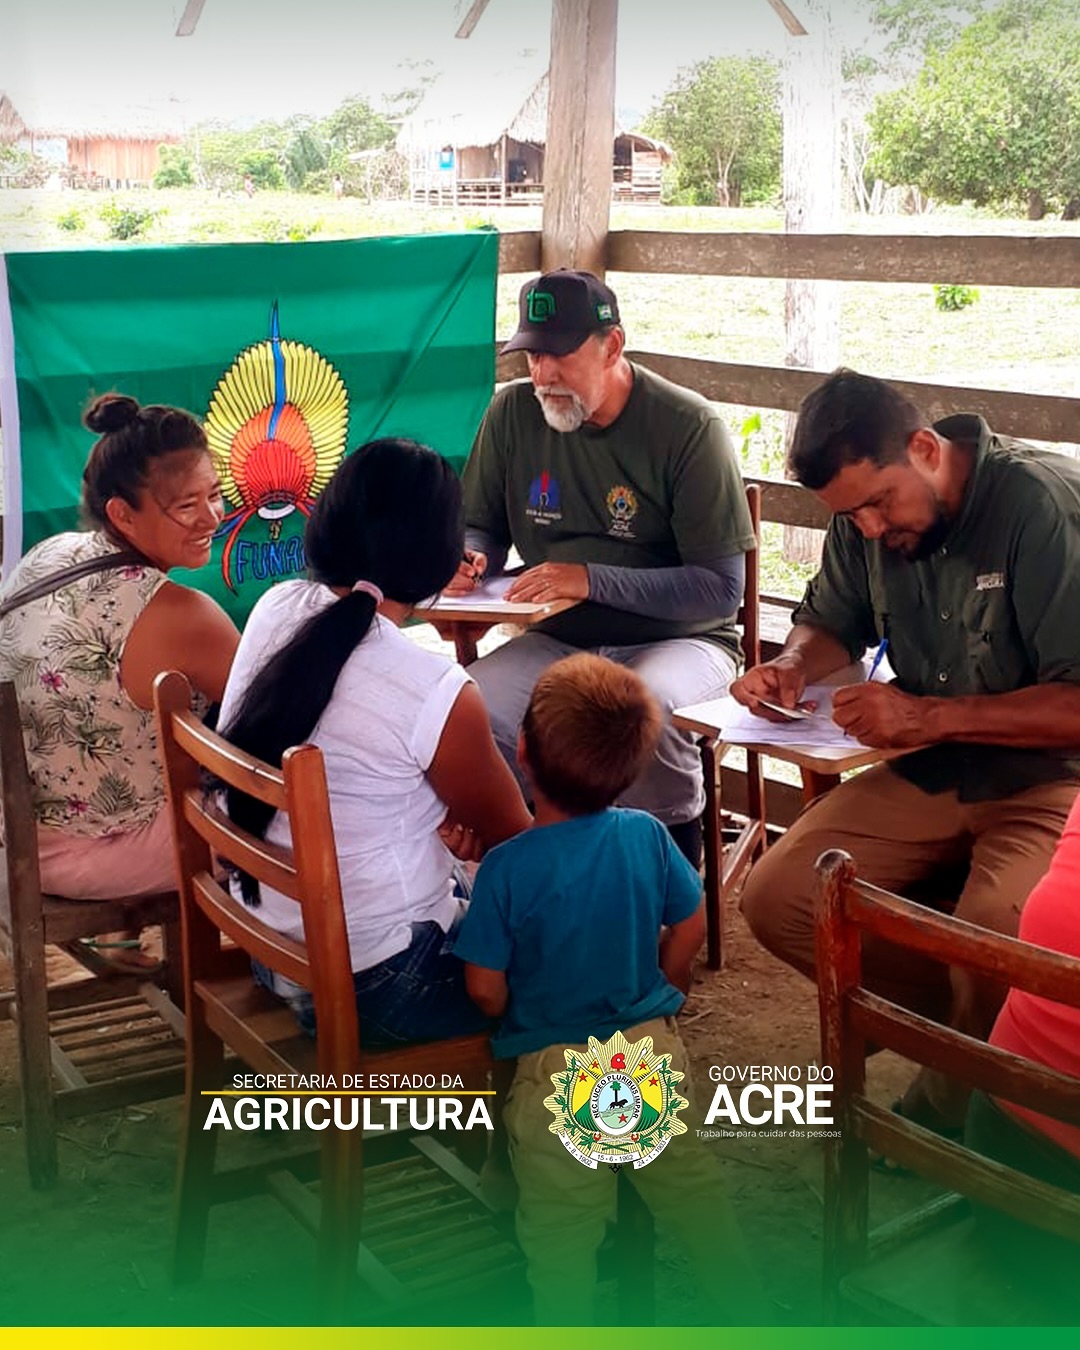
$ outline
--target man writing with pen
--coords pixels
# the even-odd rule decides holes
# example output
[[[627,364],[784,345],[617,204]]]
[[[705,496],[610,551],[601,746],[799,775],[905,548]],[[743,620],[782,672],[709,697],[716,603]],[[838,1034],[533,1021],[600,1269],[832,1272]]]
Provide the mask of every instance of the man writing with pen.
[[[621,795],[619,804],[647,811],[665,824],[680,851],[697,867],[701,857],[704,787],[696,739],[670,725],[671,709],[722,695],[737,671],[741,654],[735,618],[743,596],[746,552],[756,544],[734,450],[715,406],[629,360],[616,295],[588,272],[559,270],[525,283],[519,299],[519,329],[503,350],[525,352],[530,376],[498,390],[479,428],[463,477],[468,555],[445,594],[469,594],[481,578],[500,574],[511,545],[526,565],[505,596],[511,602],[577,601],[469,667],[487,705],[496,741],[514,767],[520,723],[538,676],[553,662],[583,648],[636,670],[660,704],[666,719],[656,751],[638,779]]]
[[[853,855],[861,878],[1002,933],[1015,934],[1023,901],[1047,868],[1080,782],[1080,464],[993,433],[980,417],[959,414],[929,426],[905,396],[879,380],[841,369],[810,395],[801,408],[789,456],[792,474],[833,510],[820,570],[809,584],[781,654],[737,679],[730,692],[746,706],[776,720],[760,700],[795,708],[805,689],[887,642],[894,682],[863,682],[836,690],[832,717],[867,745],[911,752],[852,777],[811,805],[753,869],[743,892],[743,912],[760,942],[796,968],[813,976],[815,861],[823,850],[839,846]],[[1005,990],[867,939],[862,960],[869,984],[890,999],[985,1039]],[[944,1134],[962,1123],[966,1095],[942,1075],[923,1069],[894,1109]]]

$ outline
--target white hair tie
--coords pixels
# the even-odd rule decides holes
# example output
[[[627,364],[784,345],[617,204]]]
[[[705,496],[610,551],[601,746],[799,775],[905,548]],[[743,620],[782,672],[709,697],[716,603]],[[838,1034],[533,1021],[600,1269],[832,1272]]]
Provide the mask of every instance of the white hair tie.
[[[374,599],[377,606],[383,602],[384,596],[380,588],[372,582],[361,579],[356,582],[352,587],[352,592],[361,592],[371,595]]]

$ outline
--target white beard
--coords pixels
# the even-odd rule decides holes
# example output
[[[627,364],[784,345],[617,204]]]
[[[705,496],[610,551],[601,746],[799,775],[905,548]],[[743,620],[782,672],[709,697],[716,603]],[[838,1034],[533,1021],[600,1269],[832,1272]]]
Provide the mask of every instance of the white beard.
[[[575,392],[560,386],[534,387],[534,393],[541,406],[543,416],[550,427],[558,432],[571,433],[579,429],[591,414],[593,410],[587,407]]]

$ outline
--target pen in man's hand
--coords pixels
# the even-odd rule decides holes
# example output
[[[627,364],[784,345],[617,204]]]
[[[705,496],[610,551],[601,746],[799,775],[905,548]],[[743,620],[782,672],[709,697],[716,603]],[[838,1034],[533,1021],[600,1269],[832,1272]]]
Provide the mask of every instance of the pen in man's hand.
[[[867,676],[867,682],[872,681],[874,676],[887,652],[889,645],[889,640],[886,635],[881,641],[873,658],[871,666]]]

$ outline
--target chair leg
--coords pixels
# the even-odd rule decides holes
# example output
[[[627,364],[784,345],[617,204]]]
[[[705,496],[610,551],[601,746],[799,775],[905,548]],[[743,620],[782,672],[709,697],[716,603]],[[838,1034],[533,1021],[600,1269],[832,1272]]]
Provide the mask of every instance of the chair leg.
[[[802,782],[802,794],[804,805],[809,805],[814,799],[838,786],[841,780],[839,774],[824,773],[804,768],[801,770]]]
[[[174,1005],[182,1010],[184,1005],[182,954],[182,930],[180,921],[178,916],[176,920],[163,924],[161,928],[163,957],[165,962],[165,989]]]
[[[201,1093],[221,1087],[224,1075],[224,1044],[207,1026],[197,998],[187,1012],[187,1079],[178,1168],[176,1221],[172,1266],[172,1280],[178,1284],[192,1282],[201,1277],[213,1187],[213,1175],[218,1131],[203,1129],[208,1103]]]
[[[320,1306],[323,1315],[329,1325],[345,1325],[351,1299],[355,1290],[358,1253],[361,1230],[363,1174],[362,1167],[362,1132],[335,1129],[327,1130],[322,1143],[320,1228],[318,1247],[318,1287]]]
[[[35,925],[36,931],[21,934],[19,958],[14,961],[14,1007],[17,1025],[25,1143],[31,1187],[41,1190],[54,1186],[58,1176],[55,1099],[53,1089],[48,1014],[48,992],[42,927]]]
[[[701,755],[706,803],[703,820],[704,866],[704,883],[707,947],[707,967],[713,970],[721,969],[723,964],[722,850],[721,852],[719,806],[716,777],[717,767],[715,745],[705,740],[701,747]]]
[[[752,751],[747,753],[747,777],[748,813],[750,820],[759,824],[759,840],[752,856],[757,859],[765,850],[768,838],[767,825],[767,814],[763,768],[761,755]]]

